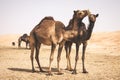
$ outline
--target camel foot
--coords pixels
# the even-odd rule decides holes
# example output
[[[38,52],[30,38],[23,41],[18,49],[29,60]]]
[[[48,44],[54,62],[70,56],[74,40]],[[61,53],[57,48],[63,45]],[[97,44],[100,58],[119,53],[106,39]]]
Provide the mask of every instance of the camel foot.
[[[73,71],[73,69],[71,68],[67,68],[64,70]]]
[[[47,75],[48,76],[53,76],[53,75],[50,70]]]
[[[35,71],[35,69],[32,69],[32,73],[36,72]]]
[[[41,69],[40,72],[47,72],[45,71]]]
[[[65,73],[59,72],[58,71],[57,75],[61,75]]]
[[[33,74],[35,71],[32,71]]]
[[[89,73],[85,70],[84,69],[82,73]]]
[[[77,71],[75,70],[73,70],[72,74],[77,74]]]

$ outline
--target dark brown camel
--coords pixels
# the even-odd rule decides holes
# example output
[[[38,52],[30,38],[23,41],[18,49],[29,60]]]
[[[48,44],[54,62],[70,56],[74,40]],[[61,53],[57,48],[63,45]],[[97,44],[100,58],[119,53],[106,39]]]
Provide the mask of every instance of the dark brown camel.
[[[57,63],[58,73],[60,73],[61,74],[59,65],[61,53],[63,47],[66,40],[70,40],[69,39],[74,37],[78,35],[78,30],[75,29],[77,28],[73,28],[78,24],[79,19],[82,19],[88,15],[88,11],[86,10],[81,10],[83,11],[77,10],[78,11],[74,11],[73,20],[72,18],[72,23],[69,24],[73,26],[70,28],[65,28],[64,24],[63,23],[59,21],[56,21],[52,18],[54,17],[46,17],[43,19],[41,21],[38,25],[36,25],[35,29],[34,27],[30,34],[30,40],[31,54],[30,56],[32,65],[32,69],[33,73],[35,71],[33,63],[34,48],[35,46],[36,51],[35,58],[38,64],[40,71],[43,72],[43,71],[39,62],[39,51],[41,44],[50,45],[51,45],[51,51],[50,58],[49,69],[48,74],[52,75],[51,74],[51,64],[53,60],[54,52],[57,44],[59,44],[58,53],[57,59]]]
[[[12,46],[15,46],[15,42],[12,42]]]
[[[87,41],[90,39],[92,32],[96,19],[98,16],[98,14],[94,15],[95,14],[90,14],[88,15],[89,21],[88,29],[86,29],[85,25],[80,19],[80,23],[78,24],[81,24],[77,26],[79,27],[76,26],[78,30],[79,34],[77,37],[71,38],[71,40],[70,41],[66,41],[65,46],[66,53],[67,63],[67,70],[72,70],[71,65],[70,56],[72,43],[75,43],[76,45],[76,53],[75,62],[75,66],[73,71],[73,75],[74,74],[78,73],[76,71],[77,62],[79,58],[78,51],[79,53],[79,47],[81,44],[82,42],[83,46],[82,51],[83,49],[82,54],[82,61],[83,73],[87,73],[86,69],[85,68],[84,62],[85,58],[85,52],[87,45]],[[67,26],[70,27],[72,26]]]
[[[31,37],[26,34],[23,34],[23,35],[19,37],[18,42],[18,47],[21,47],[21,43],[22,41],[26,43],[26,49],[28,45],[29,45],[30,41],[29,39],[31,39],[29,38]]]

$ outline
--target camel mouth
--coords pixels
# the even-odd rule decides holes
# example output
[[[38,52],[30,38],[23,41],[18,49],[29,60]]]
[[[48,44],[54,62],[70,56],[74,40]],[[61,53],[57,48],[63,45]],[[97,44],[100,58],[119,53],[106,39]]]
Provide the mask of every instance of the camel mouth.
[[[76,13],[76,17],[80,19],[84,19],[83,18],[90,15],[92,13],[88,10],[77,10]]]

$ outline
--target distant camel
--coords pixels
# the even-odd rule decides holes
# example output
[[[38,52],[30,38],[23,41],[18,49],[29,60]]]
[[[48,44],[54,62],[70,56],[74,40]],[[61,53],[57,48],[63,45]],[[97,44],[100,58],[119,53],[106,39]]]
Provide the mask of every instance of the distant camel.
[[[70,41],[66,41],[65,46],[66,53],[67,63],[67,68],[68,70],[72,70],[71,65],[70,56],[72,43],[75,43],[76,45],[76,53],[75,62],[75,66],[73,71],[73,75],[74,74],[78,73],[76,71],[77,62],[79,58],[78,51],[79,53],[79,47],[81,44],[82,42],[83,46],[83,47],[82,51],[83,49],[82,54],[82,61],[83,73],[87,73],[86,69],[85,68],[84,62],[85,56],[85,52],[87,45],[87,41],[90,39],[92,32],[96,19],[98,16],[98,14],[94,15],[95,14],[90,14],[88,15],[89,21],[88,29],[86,29],[85,24],[81,21],[80,20],[81,24],[80,22],[81,25],[77,28],[79,31],[79,35],[77,37],[71,38],[71,40]],[[72,26],[67,26],[70,27]]]
[[[39,51],[41,44],[50,45],[51,45],[51,51],[50,58],[49,69],[48,73],[49,75],[53,74],[51,72],[51,64],[53,60],[54,52],[57,44],[59,44],[58,53],[57,60],[58,74],[61,74],[59,64],[61,57],[60,59],[61,55],[61,52],[64,45],[65,41],[70,39],[71,38],[76,37],[78,34],[78,29],[77,31],[75,26],[77,26],[79,22],[79,19],[82,19],[87,16],[89,11],[87,10],[76,10],[78,11],[74,11],[73,17],[72,20],[69,25],[73,25],[72,26],[71,28],[66,28],[63,23],[59,21],[56,21],[52,18],[54,17],[47,17],[43,18],[39,24],[35,26],[35,29],[34,27],[30,34],[30,41],[31,53],[30,58],[31,56],[32,69],[33,73],[35,71],[33,63],[34,48],[35,46],[36,51],[35,58],[38,64],[40,71],[43,72],[43,71],[39,62]]]
[[[18,47],[21,47],[21,43],[23,40],[26,44],[26,49],[28,45],[29,45],[30,41],[29,42],[30,36],[26,35],[28,34],[23,34],[23,35],[19,37],[18,42]]]
[[[15,46],[15,42],[12,42],[12,46]]]

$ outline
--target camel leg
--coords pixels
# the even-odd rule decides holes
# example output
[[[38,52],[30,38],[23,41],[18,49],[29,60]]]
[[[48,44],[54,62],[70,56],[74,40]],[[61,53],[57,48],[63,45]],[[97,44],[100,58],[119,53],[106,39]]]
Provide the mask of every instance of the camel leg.
[[[83,46],[82,59],[82,63],[83,69],[83,73],[88,73],[85,68],[84,59],[85,61],[85,51],[87,46],[87,42],[85,42],[84,41]]]
[[[72,67],[71,66],[71,61],[70,56],[72,43],[71,43],[69,47],[69,57],[68,55],[69,61],[68,60],[69,64],[69,70],[72,71],[73,71]]]
[[[31,46],[31,55],[30,55],[32,67],[32,72],[35,72],[33,61],[34,51],[34,44],[29,45]]]
[[[26,50],[27,48],[28,43],[26,41]]]
[[[79,51],[79,44],[76,44],[76,53],[75,62],[75,66],[73,71],[72,74],[77,74],[76,68],[79,57],[78,53]]]
[[[70,56],[72,43],[70,42],[66,42],[65,45],[66,56],[67,62],[67,68],[66,69],[70,71],[72,71],[73,70],[71,66]]]
[[[61,54],[65,41],[62,41],[59,45],[58,51],[57,62],[58,74],[59,75],[63,74],[60,69],[60,65],[59,65],[61,58]]]
[[[65,45],[66,57],[67,61],[67,65],[66,70],[69,70],[69,45],[66,41]]]
[[[22,47],[21,46],[21,41],[22,40],[18,39],[18,48]]]
[[[28,43],[28,46],[30,50],[30,43]]]
[[[28,41],[26,44],[26,48],[30,49],[30,46]]]
[[[41,44],[39,43],[37,44],[36,45],[36,53],[35,58],[39,67],[39,70],[42,72],[44,72],[41,67],[39,60],[39,51]]]
[[[54,53],[56,46],[57,45],[53,44],[51,46],[51,52],[50,57],[49,68],[48,75],[52,75],[51,70],[51,64],[53,60],[54,56]]]

